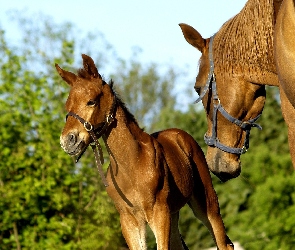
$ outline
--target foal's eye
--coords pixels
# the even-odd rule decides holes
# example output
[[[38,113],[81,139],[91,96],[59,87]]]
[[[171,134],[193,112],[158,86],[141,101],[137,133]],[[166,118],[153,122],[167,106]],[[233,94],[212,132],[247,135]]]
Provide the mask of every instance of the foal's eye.
[[[92,107],[96,105],[96,101],[94,100],[90,100],[87,102],[87,106]]]

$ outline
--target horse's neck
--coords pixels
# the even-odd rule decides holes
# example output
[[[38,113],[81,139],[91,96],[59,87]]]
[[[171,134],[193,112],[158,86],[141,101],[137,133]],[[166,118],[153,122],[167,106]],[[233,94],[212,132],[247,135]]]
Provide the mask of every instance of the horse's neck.
[[[241,11],[234,17],[225,23],[214,38],[214,52],[215,61],[220,62],[226,67],[226,71],[231,71],[233,67],[247,69],[251,69],[256,70],[257,68],[268,71],[275,72],[273,49],[274,12],[274,0],[260,0],[258,5],[256,0],[249,0]]]
[[[116,164],[120,164],[121,163],[127,166],[132,164],[132,162],[136,160],[140,152],[139,147],[139,142],[145,139],[144,138],[150,136],[143,131],[134,120],[129,117],[121,106],[118,106],[116,111],[114,125],[111,127],[109,132],[105,135],[104,140],[110,152],[111,157],[115,158]]]
[[[245,5],[243,9],[235,16],[226,22],[220,29],[218,33],[227,44],[229,47],[235,46],[231,43],[237,44],[238,42],[238,47],[235,49],[246,50],[253,50],[251,46],[260,46],[260,49],[266,49],[265,45],[266,46],[272,45],[273,34],[275,15],[275,9],[274,0],[260,0],[258,4],[256,0],[248,0]],[[268,43],[267,45],[266,40]]]

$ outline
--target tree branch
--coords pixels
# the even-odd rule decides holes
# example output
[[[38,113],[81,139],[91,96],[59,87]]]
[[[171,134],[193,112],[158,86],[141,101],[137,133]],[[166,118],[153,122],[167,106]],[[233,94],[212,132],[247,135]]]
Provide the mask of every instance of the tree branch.
[[[21,250],[21,247],[18,236],[18,231],[16,222],[14,222],[13,225],[13,229],[16,243],[17,247],[17,250]]]

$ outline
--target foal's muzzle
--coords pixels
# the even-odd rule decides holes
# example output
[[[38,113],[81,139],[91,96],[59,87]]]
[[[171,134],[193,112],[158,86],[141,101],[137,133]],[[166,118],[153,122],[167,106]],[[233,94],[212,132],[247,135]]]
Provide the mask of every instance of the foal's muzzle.
[[[66,153],[70,155],[77,155],[79,154],[85,149],[86,145],[84,141],[75,133],[72,132],[63,137],[61,135],[60,142],[61,146]]]

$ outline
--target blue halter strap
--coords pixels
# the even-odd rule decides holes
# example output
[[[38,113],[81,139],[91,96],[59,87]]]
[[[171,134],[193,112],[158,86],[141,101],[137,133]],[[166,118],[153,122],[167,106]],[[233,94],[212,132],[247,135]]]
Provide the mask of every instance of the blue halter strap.
[[[247,121],[242,121],[231,116],[224,108],[221,103],[217,93],[217,88],[216,81],[214,73],[214,66],[213,53],[212,51],[214,35],[210,38],[209,49],[209,55],[210,69],[207,80],[206,84],[203,89],[199,97],[195,102],[196,103],[200,102],[207,93],[209,89],[212,89],[213,106],[212,129],[212,135],[210,136],[206,134],[204,136],[205,143],[209,146],[216,147],[225,152],[235,154],[245,154],[249,146],[250,131],[253,126],[261,130],[263,128],[259,124],[255,123],[257,119],[262,115],[260,114],[254,118]],[[246,132],[246,134],[243,146],[240,148],[238,148],[227,146],[221,143],[217,137],[217,114],[218,110],[228,121],[240,127]]]

